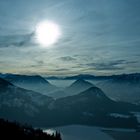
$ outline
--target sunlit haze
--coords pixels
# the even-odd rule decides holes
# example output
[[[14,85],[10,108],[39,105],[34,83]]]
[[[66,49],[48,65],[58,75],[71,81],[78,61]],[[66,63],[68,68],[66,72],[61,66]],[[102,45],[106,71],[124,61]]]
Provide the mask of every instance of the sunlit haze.
[[[61,33],[59,26],[55,23],[50,21],[43,21],[45,22],[41,22],[37,25],[36,30],[36,38],[38,42],[38,44],[39,42],[41,46],[46,47],[50,46],[55,43],[57,42],[60,37]]]
[[[0,72],[3,73],[32,74],[37,74],[46,76],[51,75],[62,76],[82,74],[107,75],[129,73],[136,73],[140,71],[140,46],[139,48],[140,40],[140,2],[137,0],[86,0],[64,0],[60,1],[56,0],[31,0],[25,1],[11,0],[0,0]]]

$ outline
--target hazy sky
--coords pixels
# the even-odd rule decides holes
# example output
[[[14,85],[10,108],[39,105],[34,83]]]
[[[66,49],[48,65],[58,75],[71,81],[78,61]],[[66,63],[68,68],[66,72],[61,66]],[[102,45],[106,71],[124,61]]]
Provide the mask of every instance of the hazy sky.
[[[106,75],[124,73],[140,72],[140,0],[0,0],[0,72],[7,73],[35,74],[50,75],[60,75],[87,74]],[[41,45],[36,42],[34,33],[37,24],[45,20],[49,20],[54,22],[60,26],[62,34],[61,38],[52,47],[46,48],[42,48]]]

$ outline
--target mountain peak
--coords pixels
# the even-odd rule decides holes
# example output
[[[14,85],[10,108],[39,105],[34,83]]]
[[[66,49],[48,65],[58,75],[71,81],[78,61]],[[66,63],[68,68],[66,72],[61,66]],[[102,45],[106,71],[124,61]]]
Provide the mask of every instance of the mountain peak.
[[[67,94],[68,95],[74,95],[86,90],[87,89],[94,86],[93,84],[80,78],[80,79],[77,80],[73,82],[70,86],[65,89],[65,91]]]
[[[5,79],[11,82],[32,82],[30,83],[35,82],[33,83],[37,82],[44,83],[48,83],[49,85],[49,82],[39,75],[32,75],[34,76],[30,75],[32,76],[26,75],[9,75],[5,77]]]
[[[75,81],[80,82],[86,82],[83,78],[79,78]]]
[[[33,91],[41,93],[47,95],[49,92],[57,90],[57,87],[48,82],[47,80],[39,75],[22,75],[14,74],[11,74],[7,75],[4,79],[8,81],[16,86],[29,90],[33,90]]]
[[[85,79],[80,78],[78,79],[73,83],[72,84],[71,86],[75,86],[73,85],[78,86],[83,86],[81,85],[88,86],[93,86],[93,84],[89,82],[84,80]]]
[[[87,96],[92,96],[98,98],[103,97],[104,98],[108,98],[105,94],[100,88],[96,87],[92,87],[80,93],[80,95],[84,96],[82,95]]]

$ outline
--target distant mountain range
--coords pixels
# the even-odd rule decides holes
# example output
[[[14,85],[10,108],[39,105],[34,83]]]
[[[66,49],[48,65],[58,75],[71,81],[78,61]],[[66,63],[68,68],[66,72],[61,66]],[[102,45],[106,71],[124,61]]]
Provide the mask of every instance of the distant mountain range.
[[[127,80],[136,79],[140,79],[140,73],[134,73],[130,74],[123,74],[117,75],[103,76],[98,76],[87,74],[83,74],[72,76],[58,77],[54,76],[50,76],[46,77],[46,79],[55,80],[75,80],[79,79],[90,80],[101,80],[114,79],[118,79],[122,80],[120,79],[125,80],[126,79]]]
[[[2,75],[1,73],[1,77],[17,86],[25,89],[32,90],[36,92],[39,92],[45,95],[46,95],[50,92],[52,92],[57,90],[59,89],[55,86],[51,84],[46,80],[42,77],[38,75],[31,76],[27,75],[22,75],[8,74],[4,74]]]
[[[67,96],[71,96],[83,91],[90,87],[95,85],[95,86],[99,87],[104,91],[107,96],[114,100],[119,101],[123,101],[138,104],[140,104],[140,74],[138,73],[134,73],[132,74],[125,74],[108,76],[104,76],[84,75],[79,75],[68,77],[63,78],[57,77],[48,77],[49,80],[49,78],[54,80],[54,79],[58,81],[63,79],[63,82],[65,82],[65,80],[75,80],[75,82],[79,84],[76,85],[76,87],[74,87],[75,84],[68,87],[63,88],[59,88],[52,84],[44,78],[40,76],[36,75],[37,76],[18,75],[12,74],[0,74],[0,78],[1,77],[18,86],[25,89],[32,90],[36,92],[40,92],[41,94],[48,95],[56,99],[57,98],[65,97]],[[81,82],[81,83],[77,81],[78,80],[82,81]],[[82,80],[83,80],[87,83],[84,83]],[[93,83],[92,84],[90,83],[89,82],[89,81]]]
[[[64,125],[73,124],[79,124],[92,125],[108,127],[119,127],[136,128],[139,124],[136,117],[135,118],[137,112],[140,112],[140,106],[128,103],[122,102],[118,102],[114,101],[107,97],[103,91],[99,88],[91,85],[91,84],[83,80],[79,80],[74,83],[70,86],[75,88],[80,84],[86,83],[86,85],[92,86],[85,90],[75,95],[57,99],[54,99],[36,92],[31,91],[20,88],[1,78],[0,79],[0,116],[7,119],[16,120],[22,122],[27,122],[37,126],[45,127],[50,126]]]
[[[129,75],[121,75],[111,79],[103,80],[101,80],[95,85],[101,88],[106,94],[109,97],[115,100],[129,102],[137,104],[140,104],[140,75],[138,74],[133,74]]]
[[[73,76],[64,76],[62,77],[58,76],[60,77],[54,76],[48,76],[44,77],[45,79],[54,80],[75,80],[79,79],[90,80],[102,80],[115,79],[122,80],[126,80],[128,81],[133,79],[134,81],[134,78],[137,82],[137,80],[140,81],[140,73],[130,73],[132,74],[128,74],[112,75],[104,76],[100,75],[102,76],[97,76],[89,74],[81,74]],[[0,73],[0,77],[3,78],[11,76],[11,77],[14,76],[29,76],[31,75],[27,75],[11,74],[10,73],[4,74]],[[34,76],[38,76],[40,75],[36,75]]]
[[[98,87],[99,87],[104,91],[107,96],[114,100],[119,101],[123,101],[138,104],[140,104],[140,74],[138,73],[134,73],[132,74],[125,74],[117,75],[107,76],[103,76],[85,75],[79,75],[68,77],[63,78],[63,80],[72,80],[83,79],[87,81],[87,80],[92,81],[92,83]],[[68,92],[68,94],[66,94],[67,92],[63,90],[64,91],[58,92],[56,92],[52,94],[53,96],[51,97],[53,97],[57,96],[58,97],[63,97],[71,94],[72,96],[74,92]],[[59,78],[58,82],[60,80]],[[76,91],[77,90],[72,90],[75,91]],[[77,93],[75,92],[77,95],[78,91]],[[81,88],[82,90],[82,85]],[[58,96],[59,95],[60,95],[62,96]]]

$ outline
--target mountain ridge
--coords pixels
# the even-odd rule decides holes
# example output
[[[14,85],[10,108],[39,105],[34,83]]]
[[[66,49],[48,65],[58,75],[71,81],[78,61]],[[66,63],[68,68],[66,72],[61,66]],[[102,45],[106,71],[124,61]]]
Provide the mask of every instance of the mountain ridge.
[[[26,75],[13,75],[7,74],[9,75],[5,75],[3,78],[8,81],[19,87],[29,90],[30,90],[41,93],[42,94],[47,95],[50,93],[48,92],[54,91],[58,89],[55,85],[53,85],[48,81],[42,77],[38,75],[30,75],[32,76]]]
[[[4,92],[1,92],[0,97],[0,117],[8,118],[14,120],[22,121],[26,122],[31,123],[36,126],[38,125],[42,126],[56,126],[72,124],[96,125],[100,126],[109,127],[123,127],[134,128],[138,126],[138,122],[136,118],[132,112],[140,112],[140,107],[129,103],[121,102],[117,102],[110,99],[105,94],[100,88],[96,87],[91,87],[86,90],[75,95],[62,98],[55,100],[51,98],[41,94],[31,91],[16,87],[14,86],[9,86],[5,88]]]
[[[75,81],[69,86],[65,88],[55,92],[50,93],[49,96],[53,97],[54,98],[60,98],[73,95],[77,94],[89,88],[95,86],[93,84],[80,78],[81,79],[79,79]]]

